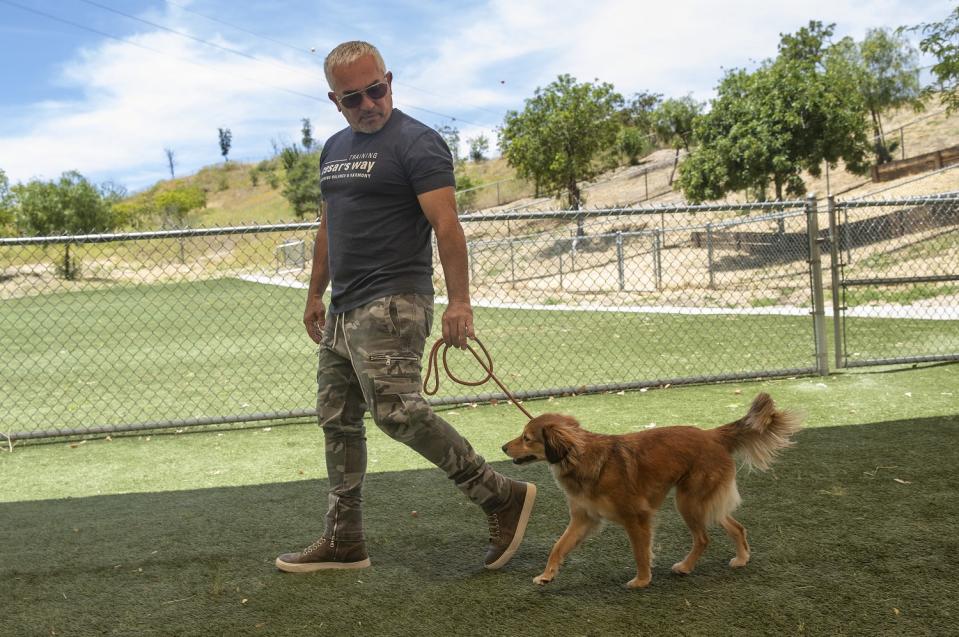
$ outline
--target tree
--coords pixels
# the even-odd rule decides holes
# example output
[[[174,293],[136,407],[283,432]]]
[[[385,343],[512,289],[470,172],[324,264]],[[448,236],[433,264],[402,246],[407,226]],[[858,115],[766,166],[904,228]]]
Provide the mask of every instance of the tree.
[[[630,166],[635,166],[639,164],[640,157],[649,152],[652,147],[649,136],[641,132],[638,128],[631,126],[624,126],[620,131],[617,144],[620,151],[626,158]]]
[[[117,219],[110,204],[117,198],[111,189],[97,187],[76,171],[69,171],[62,174],[58,181],[45,182],[36,180],[14,186],[12,190],[17,211],[17,224],[21,233],[28,236],[71,235],[108,232],[116,227]],[[76,279],[79,275],[78,265],[70,255],[70,243],[66,243],[62,267],[57,268],[65,279]]]
[[[571,209],[579,210],[584,202],[578,182],[593,178],[602,168],[595,160],[605,151],[614,146],[621,123],[617,115],[623,104],[623,99],[609,83],[579,83],[570,75],[564,74],[544,89],[538,87],[533,98],[527,99],[523,112],[509,111],[499,132],[499,144],[509,164],[515,168],[521,177],[533,180],[536,185],[551,193],[564,196]],[[582,234],[581,222],[578,231]]]
[[[451,125],[437,125],[435,128],[443,138],[449,148],[454,161],[454,162],[458,163],[460,160],[459,148],[460,140],[459,130],[455,127]]]
[[[82,234],[107,232],[115,228],[115,221],[109,201],[105,199],[101,190],[76,171],[70,171],[62,174],[58,181],[45,182],[36,180],[14,186],[13,190],[18,210],[18,222],[23,234],[29,236],[47,236],[65,234]]]
[[[5,236],[13,233],[15,217],[15,212],[13,196],[9,186],[9,181],[4,171],[0,168],[0,236]]]
[[[281,192],[290,204],[297,218],[302,219],[308,216],[313,217],[319,217],[321,194],[319,178],[320,162],[320,152],[303,152],[294,143],[292,146],[284,147],[280,153],[280,158],[285,170],[285,183]]]
[[[305,150],[309,151],[313,148],[315,141],[312,132],[312,126],[309,118],[303,118],[301,131],[302,135],[302,144]]]
[[[165,153],[171,178],[171,179],[175,179],[175,174],[174,170],[175,166],[174,151],[169,148],[164,148],[164,153]]]
[[[205,207],[207,203],[205,190],[197,186],[184,186],[177,188],[160,191],[153,195],[153,202],[154,208],[161,218],[162,227],[184,227],[189,212]]]
[[[659,106],[651,115],[651,122],[656,138],[660,143],[671,146],[675,149],[675,154],[673,168],[669,177],[669,185],[673,183],[674,174],[679,161],[680,151],[685,149],[688,154],[694,135],[694,124],[703,109],[703,104],[697,102],[690,96],[677,99],[671,98],[661,102]]]
[[[940,93],[940,98],[950,114],[959,109],[959,7],[957,7],[943,20],[938,22],[924,23],[910,29],[920,31],[923,37],[919,44],[919,48],[922,52],[934,55],[938,61],[931,69],[938,82],[938,86],[928,86],[923,91],[923,95],[929,99],[937,89]]]
[[[763,201],[771,183],[777,200],[785,195],[800,196],[806,192],[801,172],[819,177],[824,161],[834,167],[841,159],[849,171],[864,175],[868,170],[869,143],[866,132],[866,106],[850,67],[834,57],[827,41],[834,27],[811,22],[795,34],[782,36],[777,59],[765,62],[753,73],[735,69],[728,72],[720,83],[710,112],[698,120],[695,131],[699,144],[680,167],[679,185],[690,202],[698,202],[720,198],[729,192],[750,188]]]
[[[474,209],[477,193],[476,189],[480,184],[476,182],[463,170],[460,170],[455,173],[456,193],[456,200],[458,209],[462,211],[466,211]]]
[[[633,127],[644,134],[651,134],[654,130],[653,121],[655,112],[662,102],[662,94],[647,92],[637,92],[620,112],[624,126]]]
[[[218,128],[219,139],[219,143],[221,154],[224,158],[225,162],[228,162],[228,155],[231,148],[232,140],[232,134],[229,128]]]
[[[469,147],[469,155],[471,160],[475,162],[481,162],[486,159],[485,155],[489,150],[489,140],[485,135],[481,134],[476,137],[467,140]]]
[[[910,105],[917,110],[921,110],[918,58],[918,52],[899,33],[886,29],[870,29],[861,43],[856,43],[850,38],[845,38],[834,46],[835,59],[848,64],[854,73],[871,118],[877,163],[883,163],[889,161],[896,142],[886,142],[882,121],[882,113],[894,108]]]

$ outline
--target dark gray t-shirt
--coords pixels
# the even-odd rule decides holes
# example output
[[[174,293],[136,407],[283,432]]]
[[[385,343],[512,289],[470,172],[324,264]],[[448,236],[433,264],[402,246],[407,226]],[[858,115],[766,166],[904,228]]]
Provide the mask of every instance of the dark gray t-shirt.
[[[394,108],[384,128],[373,134],[358,133],[348,127],[329,138],[321,154],[320,185],[326,206],[330,273],[332,285],[331,313],[340,313],[391,294],[410,293],[433,294],[431,229],[416,196],[438,188],[455,186],[452,157],[444,139],[434,130]]]

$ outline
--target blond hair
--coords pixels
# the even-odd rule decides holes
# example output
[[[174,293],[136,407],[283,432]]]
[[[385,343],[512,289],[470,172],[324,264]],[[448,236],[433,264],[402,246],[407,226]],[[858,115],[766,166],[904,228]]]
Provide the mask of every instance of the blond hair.
[[[385,75],[386,67],[383,59],[376,47],[366,41],[350,41],[337,45],[326,57],[324,63],[324,70],[327,81],[331,89],[333,88],[332,70],[338,67],[350,64],[367,55],[372,55],[379,71]]]

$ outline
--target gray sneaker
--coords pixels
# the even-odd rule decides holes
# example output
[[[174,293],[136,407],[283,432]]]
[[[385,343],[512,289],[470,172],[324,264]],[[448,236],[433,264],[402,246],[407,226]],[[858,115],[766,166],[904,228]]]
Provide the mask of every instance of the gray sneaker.
[[[511,492],[508,502],[501,508],[487,515],[490,532],[490,543],[485,558],[485,568],[492,570],[499,569],[509,562],[522,542],[536,496],[536,485],[513,480],[511,484]]]
[[[329,569],[356,569],[369,567],[371,563],[366,549],[365,542],[361,541],[347,542],[322,537],[300,553],[288,553],[280,555],[275,562],[277,568],[282,571],[298,573]]]

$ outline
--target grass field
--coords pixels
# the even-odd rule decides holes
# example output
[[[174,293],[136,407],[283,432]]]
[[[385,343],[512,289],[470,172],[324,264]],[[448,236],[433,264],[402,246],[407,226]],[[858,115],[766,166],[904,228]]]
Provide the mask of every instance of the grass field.
[[[543,464],[519,467],[501,462],[498,446],[518,433],[524,417],[509,404],[445,410],[444,414],[501,472],[538,483],[541,493],[525,543],[512,563],[496,574],[481,569],[485,520],[437,471],[369,425],[370,469],[365,494],[372,569],[291,577],[271,565],[277,553],[302,547],[317,536],[326,500],[321,436],[313,424],[231,430],[22,445],[0,457],[0,600],[0,634],[8,635],[705,635],[953,635],[959,607],[959,554],[954,528],[959,506],[953,494],[959,457],[959,364],[848,372],[827,377],[707,385],[528,402],[531,412],[572,412],[591,429],[609,432],[692,422],[711,427],[740,416],[757,391],[769,391],[782,406],[804,411],[807,428],[771,472],[740,473],[743,504],[737,517],[749,528],[753,559],[745,569],[732,571],[725,565],[733,551],[720,531],[693,575],[672,576],[668,567],[688,549],[688,535],[669,501],[661,513],[655,544],[654,578],[650,589],[632,593],[621,586],[633,573],[623,530],[613,525],[574,552],[556,581],[543,589],[531,584],[568,519],[563,500]]]
[[[7,432],[68,428],[310,409],[314,400],[315,347],[302,332],[300,321],[303,291],[230,279],[222,279],[158,285],[121,286],[4,300],[0,307],[0,392],[5,397],[0,430]],[[498,375],[511,390],[574,389],[587,385],[759,373],[768,370],[812,369],[814,362],[811,318],[799,316],[683,315],[477,308],[477,327],[494,360]],[[856,352],[906,351],[914,353],[959,351],[959,322],[860,319]],[[468,354],[455,354],[450,358],[461,377],[477,378],[478,367]],[[445,381],[439,397],[470,395],[468,390]],[[491,383],[477,393],[498,391]],[[439,320],[434,321],[434,339],[439,333]]]

